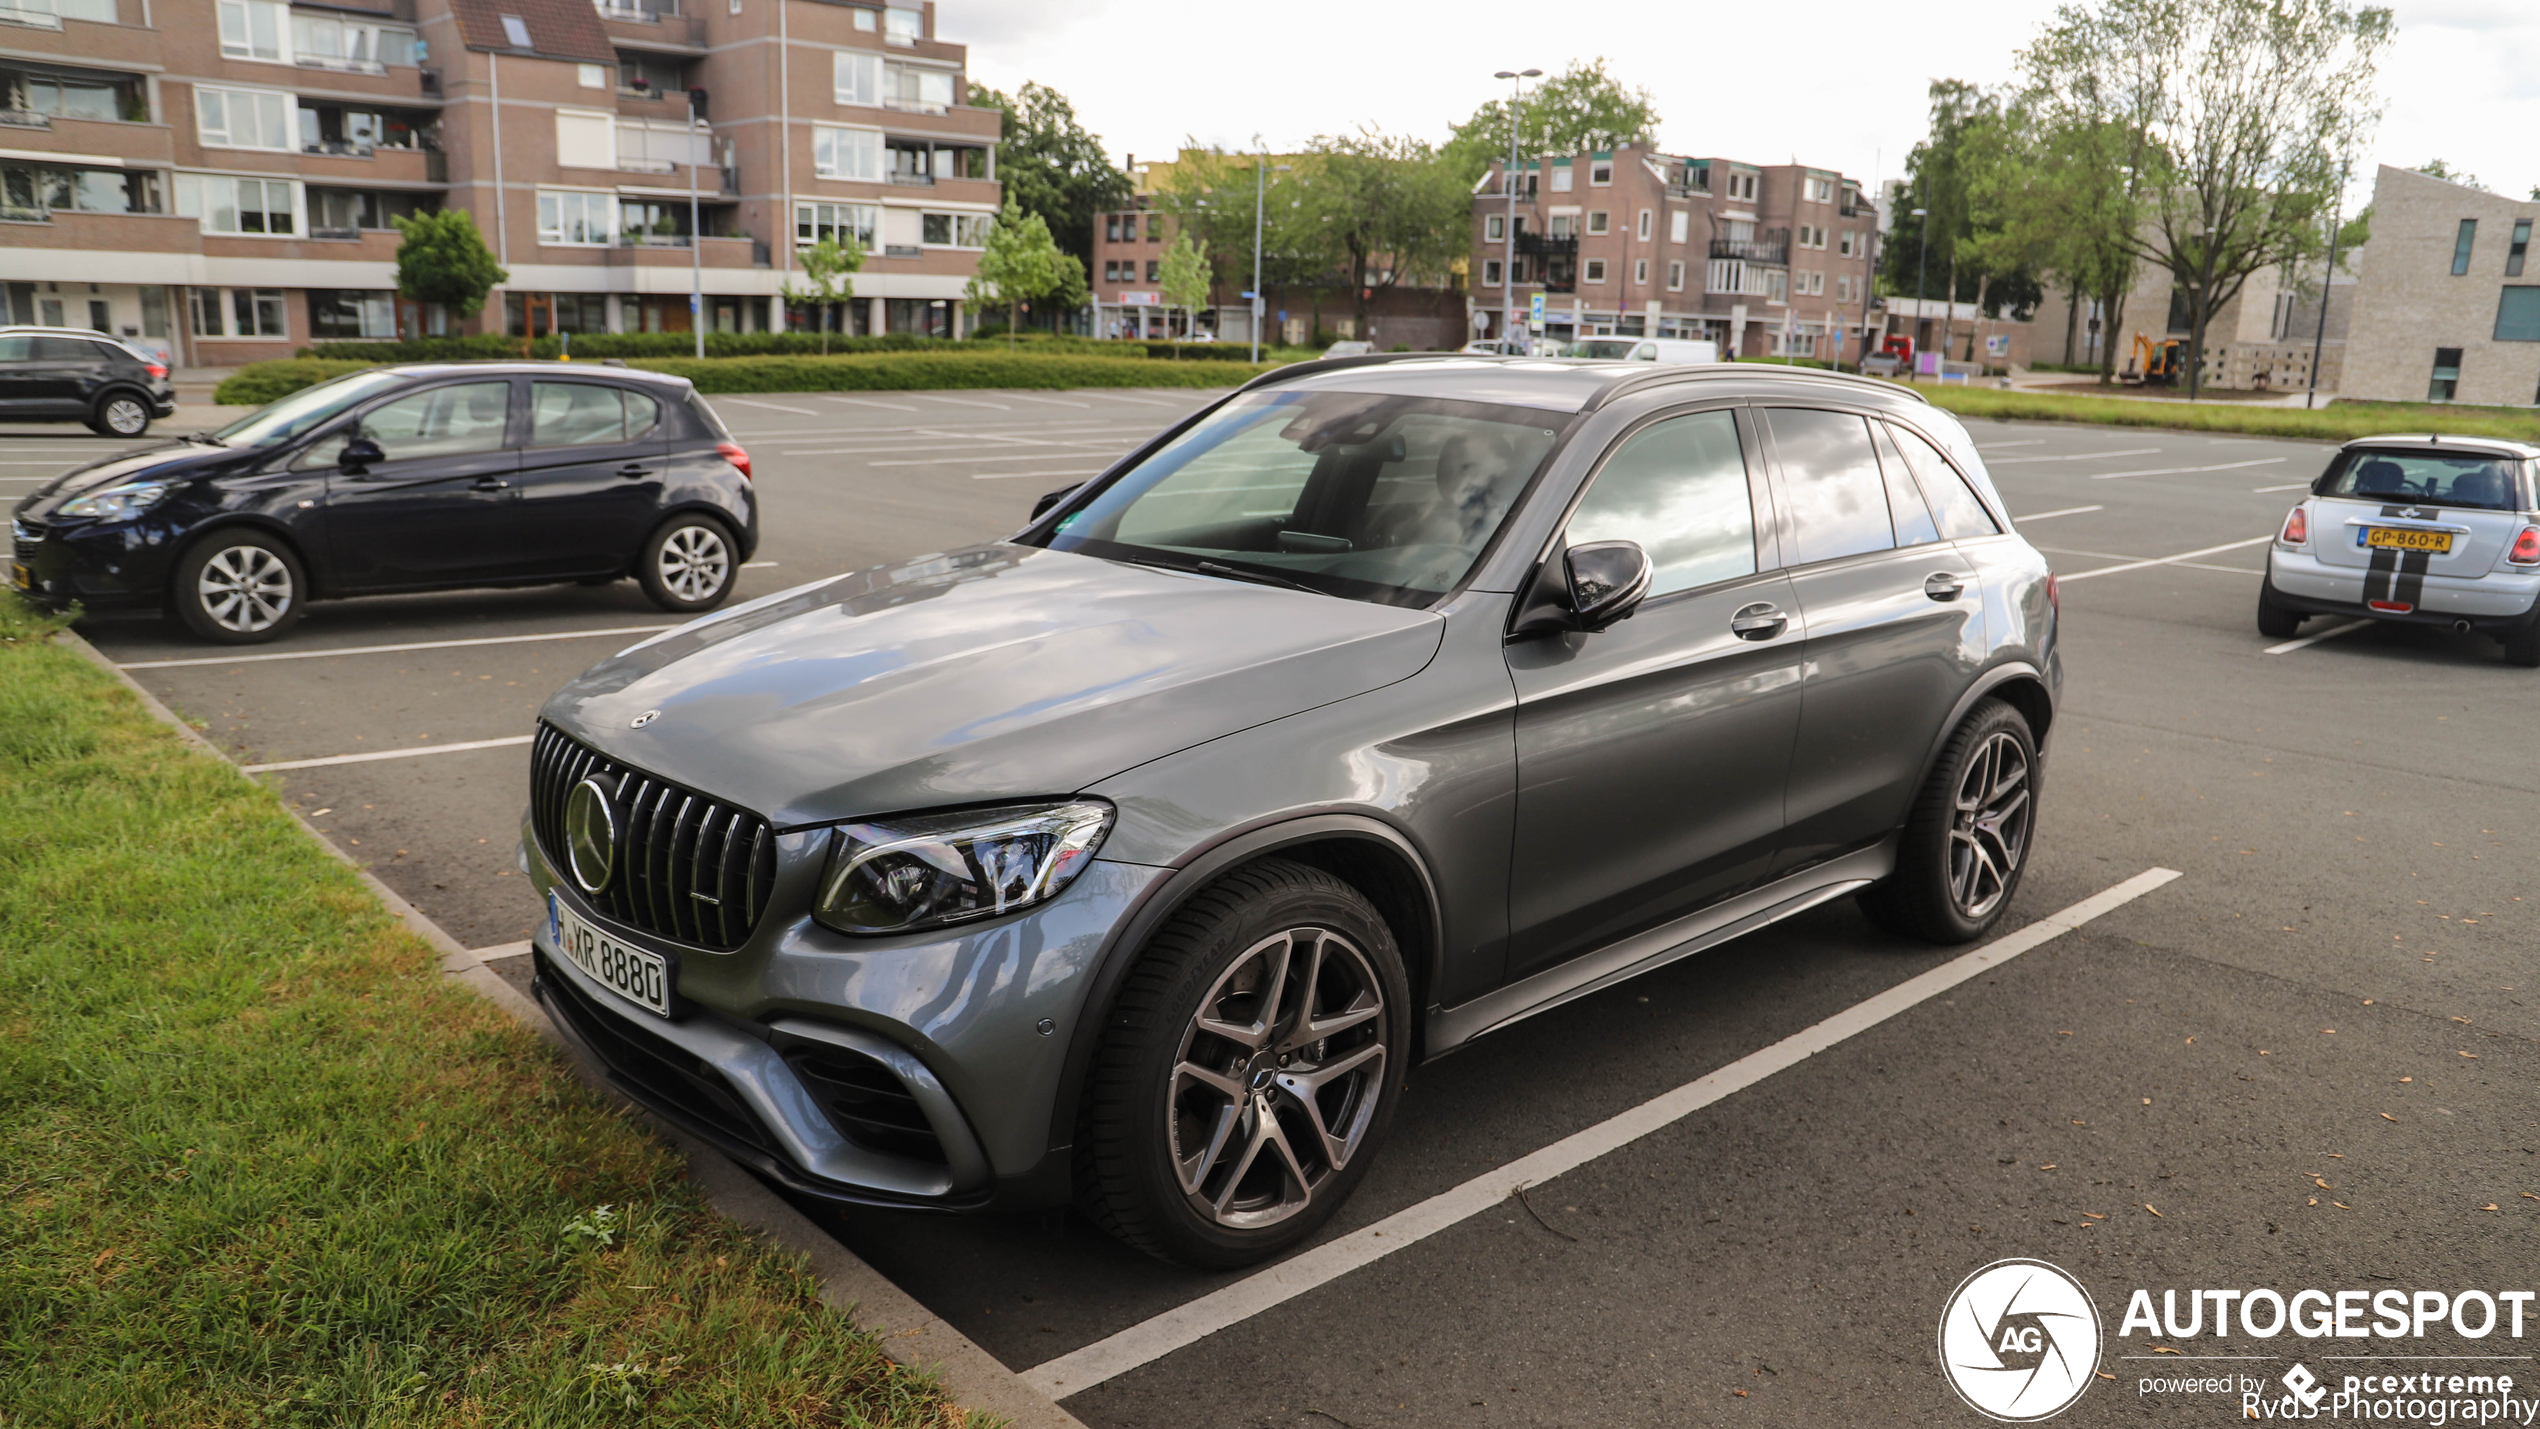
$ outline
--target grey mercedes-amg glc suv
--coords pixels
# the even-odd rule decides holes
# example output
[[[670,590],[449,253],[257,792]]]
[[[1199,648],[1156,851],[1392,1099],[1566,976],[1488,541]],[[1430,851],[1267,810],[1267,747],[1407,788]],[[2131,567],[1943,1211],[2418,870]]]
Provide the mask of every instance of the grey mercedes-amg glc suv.
[[[558,1020],[625,1092],[798,1192],[847,1202],[956,1209],[1067,1202],[1148,1252],[1211,1267],[1257,1260],[1309,1235],[1367,1170],[1409,1067],[1529,1015],[1848,893],[1889,929],[1944,943],[1977,938],[2003,914],[2030,852],[2044,741],[2060,687],[2054,577],[2009,522],[1962,427],[1899,386],[1800,370],[1428,356],[1307,362],[1262,379],[1178,424],[999,541],[806,585],[654,637],[589,670],[548,702],[537,737],[522,861],[550,912],[536,939],[537,991]]]

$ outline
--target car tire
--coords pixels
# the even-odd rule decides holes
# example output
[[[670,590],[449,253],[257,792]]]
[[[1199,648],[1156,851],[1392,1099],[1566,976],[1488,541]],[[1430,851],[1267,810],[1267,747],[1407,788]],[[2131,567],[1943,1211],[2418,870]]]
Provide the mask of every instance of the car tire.
[[[1075,1165],[1078,1204],[1090,1218],[1123,1241],[1158,1258],[1211,1269],[1235,1268],[1277,1254],[1310,1236],[1350,1194],[1379,1147],[1403,1083],[1411,1029],[1409,987],[1395,939],[1382,916],[1360,891],[1326,871],[1273,858],[1235,871],[1193,897],[1146,943],[1106,1019],[1081,1105]]]
[[[2540,668],[2540,608],[2535,608],[2534,612],[2503,638],[2503,656],[2506,664],[2523,668]]]
[[[2306,616],[2277,602],[2270,580],[2263,580],[2257,606],[2257,628],[2263,637],[2280,640],[2294,637]]]
[[[103,436],[131,439],[146,435],[153,419],[151,404],[141,395],[128,390],[114,390],[103,394],[93,406],[87,422],[92,430]]]
[[[1935,944],[1963,943],[1981,937],[2000,919],[2014,897],[2033,841],[2038,773],[2036,744],[2025,716],[2004,701],[1988,699],[1979,703],[1947,741],[1904,826],[1895,872],[1858,896],[1862,909],[1889,931]]]
[[[176,564],[169,597],[170,609],[181,624],[198,638],[225,644],[259,643],[278,637],[298,622],[308,599],[309,585],[304,569],[293,551],[278,538],[244,527],[231,527],[212,532],[189,547]]]
[[[673,613],[690,614],[706,611],[726,600],[736,583],[740,560],[737,543],[726,525],[712,517],[691,513],[672,518],[657,529],[645,545],[636,565],[636,573],[646,595],[658,606]]]

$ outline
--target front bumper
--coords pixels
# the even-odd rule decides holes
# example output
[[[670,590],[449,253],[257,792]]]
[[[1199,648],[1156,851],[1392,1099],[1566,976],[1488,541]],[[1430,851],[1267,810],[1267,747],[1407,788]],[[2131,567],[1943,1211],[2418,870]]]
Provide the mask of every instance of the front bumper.
[[[827,834],[791,835],[769,911],[744,945],[729,954],[681,946],[606,919],[554,875],[526,825],[520,861],[535,890],[628,944],[675,954],[678,1017],[667,1020],[622,1000],[561,955],[552,928],[542,923],[533,936],[539,1000],[582,1052],[627,1096],[788,1188],[824,1200],[912,1209],[967,1210],[1056,1204],[1068,1196],[1066,1119],[1054,1115],[1069,1044],[1081,1025],[1085,994],[1114,933],[1161,870],[1097,860],[1060,898],[1024,914],[933,938],[849,939],[800,918]]]
[[[2277,545],[2269,547],[2268,581],[2278,604],[2310,614],[2340,615],[2405,623],[2451,626],[2466,619],[2474,630],[2502,635],[2529,620],[2540,600],[2540,572],[2494,571],[2472,577],[2425,574],[2400,578],[2384,574],[2380,585],[2366,568],[2332,565],[2308,552]],[[2409,610],[2375,609],[2370,600],[2405,602]]]
[[[93,611],[162,606],[174,543],[164,527],[146,519],[116,522],[34,523],[13,519],[11,567],[0,575],[17,585],[19,569],[27,573],[20,592],[43,605],[59,607],[75,602]]]

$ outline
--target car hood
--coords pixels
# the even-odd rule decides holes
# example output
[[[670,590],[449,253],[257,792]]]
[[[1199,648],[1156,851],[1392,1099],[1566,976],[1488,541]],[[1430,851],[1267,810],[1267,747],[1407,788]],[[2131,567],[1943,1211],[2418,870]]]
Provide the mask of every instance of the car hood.
[[[170,442],[85,463],[47,481],[17,504],[17,513],[40,517],[57,505],[81,494],[146,476],[173,480],[184,479],[225,465],[241,456],[239,449],[180,442]]]
[[[1142,762],[1412,676],[1436,654],[1444,622],[1430,613],[1001,543],[859,572],[764,599],[640,644],[588,670],[549,700],[544,718],[604,752],[656,775],[757,811],[783,827],[970,802],[1073,792]]]

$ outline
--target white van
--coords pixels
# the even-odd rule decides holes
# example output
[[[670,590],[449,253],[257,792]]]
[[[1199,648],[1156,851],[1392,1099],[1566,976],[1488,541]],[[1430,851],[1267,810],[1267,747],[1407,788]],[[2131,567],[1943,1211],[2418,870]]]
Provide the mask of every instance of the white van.
[[[1614,359],[1682,364],[1718,362],[1718,344],[1710,340],[1620,337],[1592,337],[1578,341],[1570,355],[1581,358]]]

